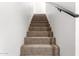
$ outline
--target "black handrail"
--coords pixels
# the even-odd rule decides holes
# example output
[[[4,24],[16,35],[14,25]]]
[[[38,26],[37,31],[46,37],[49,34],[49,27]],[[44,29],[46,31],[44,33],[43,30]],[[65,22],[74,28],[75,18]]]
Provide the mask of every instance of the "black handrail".
[[[55,7],[61,12],[62,11],[72,16],[73,17],[79,17],[79,14],[76,14],[73,12],[57,4],[52,2],[47,2],[53,5]]]

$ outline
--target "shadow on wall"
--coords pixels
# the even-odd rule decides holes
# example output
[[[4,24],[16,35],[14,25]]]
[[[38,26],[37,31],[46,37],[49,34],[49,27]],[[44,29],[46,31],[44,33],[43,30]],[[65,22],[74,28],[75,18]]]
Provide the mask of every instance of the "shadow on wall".
[[[71,16],[63,12],[60,13],[57,9],[50,4],[46,3],[46,10],[49,22],[51,26],[53,31],[54,31],[54,34],[57,40],[57,42],[60,47],[60,55],[63,56],[74,56],[75,54],[75,19]],[[73,11],[75,11],[75,3],[70,2],[72,3],[68,2],[68,3],[63,2],[61,3],[56,3],[58,4]]]

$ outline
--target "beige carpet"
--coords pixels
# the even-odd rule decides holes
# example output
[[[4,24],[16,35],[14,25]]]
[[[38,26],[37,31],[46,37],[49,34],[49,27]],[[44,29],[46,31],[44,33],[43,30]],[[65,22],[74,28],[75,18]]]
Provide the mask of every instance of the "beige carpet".
[[[59,56],[60,55],[60,51],[59,47],[56,43],[56,40],[53,36],[53,31],[52,31],[49,23],[47,18],[45,14],[34,14],[34,17],[33,15],[32,20],[29,28],[27,33],[27,37],[24,38],[24,43],[21,48],[21,49],[20,53],[21,51],[20,55],[23,56]]]

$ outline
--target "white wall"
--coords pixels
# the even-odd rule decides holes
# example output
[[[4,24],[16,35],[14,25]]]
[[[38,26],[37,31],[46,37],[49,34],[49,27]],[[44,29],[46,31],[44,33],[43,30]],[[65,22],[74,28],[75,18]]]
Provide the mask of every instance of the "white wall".
[[[60,47],[60,55],[63,56],[71,56],[75,55],[75,19],[71,16],[63,12],[60,13],[54,6],[53,8],[53,5],[47,3],[46,6],[46,10],[49,22],[51,26],[53,31],[54,31],[54,36],[56,37],[57,41],[57,43]],[[74,11],[75,7],[75,4],[71,2],[67,3],[65,2],[61,2],[63,3],[56,3],[70,10]]]
[[[75,35],[76,37],[75,36],[76,40],[76,56],[79,56],[79,18],[76,19],[75,28]],[[77,1],[76,3],[76,13],[78,13],[79,15],[79,3]]]
[[[37,14],[46,13],[45,6],[45,2],[33,2],[33,13],[35,14],[39,13]]]
[[[33,10],[32,3],[23,3],[25,2],[17,3],[19,2],[15,3],[17,2],[11,3],[12,2],[8,3],[10,2],[6,3],[0,3],[0,56],[3,55],[10,55],[8,56],[13,55],[20,55],[20,48],[23,43],[24,39],[23,41],[25,34],[25,33],[28,29],[29,24],[32,16]]]

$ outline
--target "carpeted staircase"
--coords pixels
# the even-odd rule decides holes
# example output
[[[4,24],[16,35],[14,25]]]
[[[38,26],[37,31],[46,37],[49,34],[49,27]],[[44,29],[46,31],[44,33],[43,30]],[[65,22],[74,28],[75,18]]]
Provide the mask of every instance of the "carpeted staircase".
[[[31,22],[29,29],[27,33],[27,37],[24,38],[24,43],[21,48],[21,54],[19,55],[24,56],[59,56],[60,55],[60,51],[59,47],[56,43],[56,39],[53,37],[53,33],[51,29],[50,25],[47,18],[45,14],[34,14],[34,15]]]

